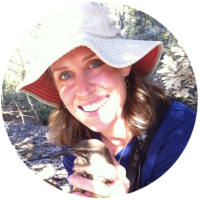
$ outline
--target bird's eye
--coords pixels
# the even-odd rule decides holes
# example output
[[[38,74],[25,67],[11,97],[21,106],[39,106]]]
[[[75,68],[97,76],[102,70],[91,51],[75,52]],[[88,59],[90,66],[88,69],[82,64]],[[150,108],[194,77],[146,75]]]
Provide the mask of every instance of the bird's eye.
[[[83,154],[88,154],[88,152],[89,151],[85,150],[84,149]]]

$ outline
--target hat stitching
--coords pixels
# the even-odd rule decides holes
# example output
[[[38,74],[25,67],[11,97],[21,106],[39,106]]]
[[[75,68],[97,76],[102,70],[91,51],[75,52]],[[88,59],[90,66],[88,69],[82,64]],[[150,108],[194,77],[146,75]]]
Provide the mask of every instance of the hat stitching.
[[[45,100],[31,92],[27,90],[23,90],[21,91],[20,89],[20,91],[29,95],[42,102],[50,106],[54,107],[58,107],[58,104],[53,103]]]

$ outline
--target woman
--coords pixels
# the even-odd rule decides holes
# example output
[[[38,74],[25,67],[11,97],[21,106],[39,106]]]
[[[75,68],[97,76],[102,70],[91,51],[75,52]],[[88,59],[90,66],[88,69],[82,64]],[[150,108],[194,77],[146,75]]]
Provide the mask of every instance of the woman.
[[[86,3],[60,12],[47,19],[42,23],[44,32],[41,38],[42,43],[40,47],[41,59],[32,64],[30,76],[18,87],[18,91],[27,93],[47,104],[57,107],[51,114],[49,120],[50,139],[64,148],[75,145],[82,140],[89,138],[96,138],[100,140],[107,146],[114,161],[114,166],[104,163],[100,166],[87,166],[81,167],[75,166],[76,171],[80,172],[89,171],[99,175],[105,174],[111,180],[111,184],[105,184],[72,174],[72,169],[77,160],[72,156],[63,156],[64,165],[69,175],[69,182],[76,187],[84,189],[84,193],[77,192],[72,194],[90,197],[92,193],[107,197],[120,195],[135,191],[134,187],[130,190],[130,182],[126,176],[126,172],[137,136],[145,140],[146,130],[151,127],[158,117],[157,112],[158,105],[168,108],[150,144],[141,171],[141,187],[146,186],[158,178],[169,169],[181,154],[189,139],[195,122],[195,114],[185,106],[177,102],[170,103],[162,90],[147,82],[144,77],[151,75],[158,64],[162,51],[162,43],[151,41],[135,41],[122,39],[120,32],[114,25],[115,21],[111,18],[108,10],[97,3]]]

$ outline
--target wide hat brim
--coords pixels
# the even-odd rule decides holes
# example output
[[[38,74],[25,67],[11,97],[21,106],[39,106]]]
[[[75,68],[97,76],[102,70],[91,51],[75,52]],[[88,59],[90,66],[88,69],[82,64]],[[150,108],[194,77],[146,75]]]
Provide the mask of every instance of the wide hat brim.
[[[152,74],[159,62],[162,52],[163,46],[161,41],[152,41],[132,40],[117,38],[107,38],[95,36],[87,33],[78,33],[65,40],[58,39],[53,41],[50,43],[43,43],[40,49],[40,58],[31,63],[30,73],[22,83],[17,87],[17,91],[26,93],[43,102],[44,103],[54,107],[57,107],[61,102],[60,96],[55,86],[51,82],[49,76],[46,71],[49,66],[64,55],[75,48],[81,46],[86,46],[92,50],[100,59],[110,66],[117,68],[121,68],[126,67],[132,65],[137,72],[138,75],[142,77],[146,77]]]

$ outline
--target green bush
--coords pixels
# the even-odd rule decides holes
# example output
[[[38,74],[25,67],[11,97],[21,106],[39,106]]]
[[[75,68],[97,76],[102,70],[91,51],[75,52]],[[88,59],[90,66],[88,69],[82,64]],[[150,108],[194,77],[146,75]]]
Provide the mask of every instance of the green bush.
[[[39,121],[43,124],[47,124],[48,118],[52,109],[53,109],[52,107],[41,102],[37,100],[30,96],[31,97],[29,97],[33,106],[33,107],[35,110],[39,119]]]
[[[184,50],[179,45],[178,47],[177,43],[175,47],[173,44],[168,44],[166,48],[164,48],[164,52],[166,53],[161,61],[162,64],[160,69],[156,72],[161,74],[163,83],[164,83],[165,89],[166,94],[185,104],[192,109],[196,111],[197,107],[198,100],[197,93],[197,89],[195,77],[192,67],[192,66],[188,57]]]
[[[24,93],[18,93],[15,91],[18,84],[14,81],[8,82],[10,81],[6,79],[6,76],[4,77],[2,88],[2,104],[5,105],[9,105],[12,109],[11,108],[12,111],[17,110],[24,113],[24,112],[31,117],[35,117],[39,122],[46,125],[48,120],[49,115],[52,109],[53,108],[43,103]],[[28,112],[31,111],[33,112]],[[17,116],[18,117],[21,115]]]

